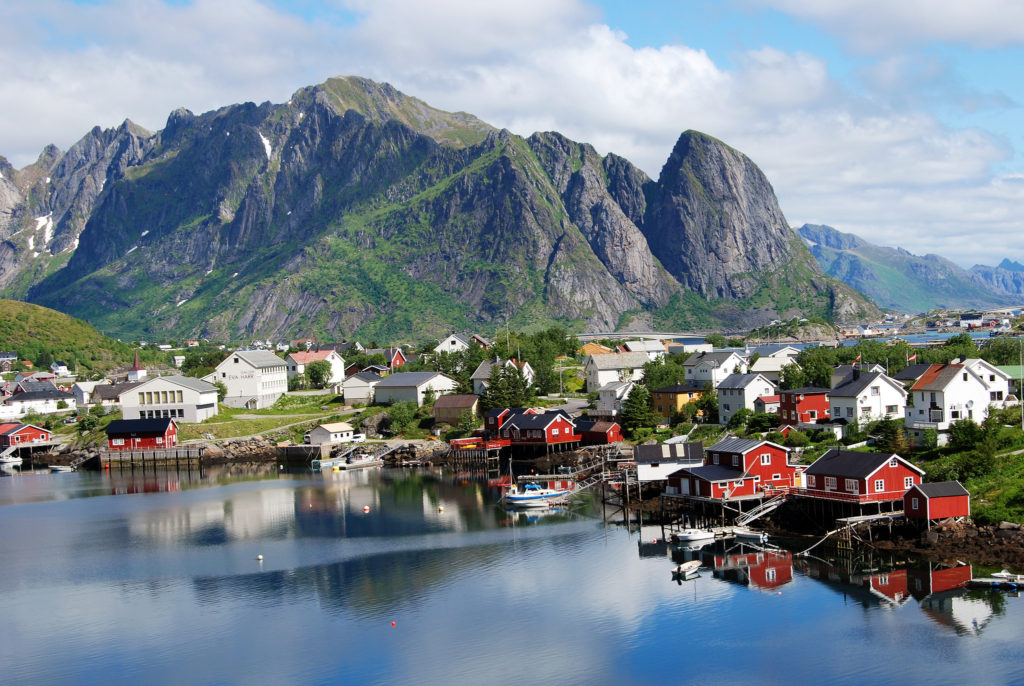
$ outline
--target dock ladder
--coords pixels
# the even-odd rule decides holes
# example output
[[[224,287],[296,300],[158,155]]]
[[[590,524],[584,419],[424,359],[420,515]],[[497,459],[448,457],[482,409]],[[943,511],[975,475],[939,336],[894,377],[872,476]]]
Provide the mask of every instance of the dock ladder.
[[[784,503],[787,494],[783,493],[768,500],[762,503],[753,509],[738,516],[735,521],[735,525],[743,526],[776,509]]]

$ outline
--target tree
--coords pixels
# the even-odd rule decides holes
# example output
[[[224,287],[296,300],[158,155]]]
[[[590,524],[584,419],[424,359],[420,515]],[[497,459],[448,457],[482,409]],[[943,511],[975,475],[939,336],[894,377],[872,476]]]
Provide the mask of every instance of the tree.
[[[398,402],[390,406],[387,411],[388,421],[388,431],[393,435],[397,435],[405,432],[414,421],[417,408],[415,403],[411,402]]]
[[[747,422],[747,430],[751,432],[764,433],[778,426],[780,422],[778,414],[760,412],[762,413],[753,413],[749,418]]]
[[[331,376],[331,364],[325,360],[317,360],[306,365],[305,372],[311,386],[320,389],[325,388],[329,383]]]
[[[227,394],[228,390],[225,384],[220,381],[214,381],[213,385],[217,388],[217,394],[218,402],[222,402]]]
[[[639,428],[652,426],[658,421],[653,412],[651,404],[651,395],[648,389],[640,384],[635,384],[633,388],[622,404],[620,423],[632,436]]]
[[[745,407],[737,410],[730,418],[727,427],[732,430],[741,431],[745,429],[748,421],[753,414],[753,411]]]
[[[791,429],[784,440],[784,445],[787,447],[805,447],[810,444],[809,437],[804,433],[795,429]]]
[[[949,447],[955,452],[961,452],[974,449],[984,438],[984,433],[981,427],[969,419],[962,419],[955,422],[950,426],[949,435]]]
[[[876,446],[880,447],[884,453],[905,453],[908,447],[906,437],[903,426],[903,423],[891,418],[886,418],[879,421],[874,430],[876,438]]]
[[[99,425],[99,420],[94,414],[88,414],[80,417],[77,424],[77,428],[80,434],[85,434],[95,429]]]
[[[700,397],[696,402],[697,411],[702,414],[698,417],[702,423],[709,424],[718,423],[718,396],[714,391],[710,384],[706,384],[702,392]]]
[[[779,387],[784,390],[790,390],[803,387],[807,385],[807,379],[804,371],[798,364],[789,364],[782,367],[780,371],[780,378]]]

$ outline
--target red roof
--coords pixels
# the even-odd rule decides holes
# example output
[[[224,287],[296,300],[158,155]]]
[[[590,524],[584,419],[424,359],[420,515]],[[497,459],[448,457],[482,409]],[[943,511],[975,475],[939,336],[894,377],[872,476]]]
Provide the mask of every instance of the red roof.
[[[758,399],[766,403],[775,403],[780,402],[780,395],[761,395]]]
[[[321,351],[302,351],[291,353],[290,356],[297,364],[307,364],[316,361],[325,361],[335,351],[331,350],[323,350]]]

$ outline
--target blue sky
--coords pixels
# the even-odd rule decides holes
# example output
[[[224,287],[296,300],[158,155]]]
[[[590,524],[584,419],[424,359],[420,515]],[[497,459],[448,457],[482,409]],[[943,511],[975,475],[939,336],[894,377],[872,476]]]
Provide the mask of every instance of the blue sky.
[[[1024,135],[1020,126],[1024,87],[1016,73],[1024,62],[1024,4],[1011,0],[975,0],[971,3],[936,0],[756,0],[615,2],[611,0],[519,0],[511,4],[462,0],[60,0],[8,0],[0,5],[0,107],[0,150],[17,168],[31,162],[48,142],[66,149],[95,125],[112,128],[128,117],[151,130],[161,129],[169,112],[181,105],[198,112],[241,101],[284,101],[297,89],[343,73],[384,81],[441,109],[466,111],[521,135],[550,129],[625,156],[655,178],[681,131],[692,128],[714,135],[750,156],[769,175],[790,224],[825,223],[884,245],[943,255],[963,265],[998,263],[1004,256],[1024,261],[1024,244],[1017,241],[1024,190]]]

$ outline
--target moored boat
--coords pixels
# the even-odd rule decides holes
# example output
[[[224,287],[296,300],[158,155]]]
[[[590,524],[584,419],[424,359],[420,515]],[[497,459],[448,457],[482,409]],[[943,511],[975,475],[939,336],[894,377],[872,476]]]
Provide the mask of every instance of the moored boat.
[[[69,472],[73,471],[73,467],[66,465],[48,465],[51,472],[59,473],[62,472]]]
[[[763,543],[767,541],[769,535],[765,532],[756,530],[743,526],[733,527],[733,533],[739,538],[759,541]]]
[[[571,491],[566,489],[562,490],[542,487],[534,483],[528,483],[520,489],[517,484],[511,486],[505,491],[504,500],[507,504],[518,507],[548,507],[553,500],[569,495]]]
[[[715,530],[705,529],[695,529],[684,529],[673,534],[676,540],[683,543],[697,541],[714,539],[716,536]]]

